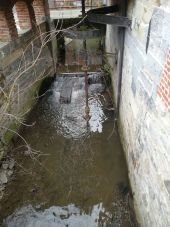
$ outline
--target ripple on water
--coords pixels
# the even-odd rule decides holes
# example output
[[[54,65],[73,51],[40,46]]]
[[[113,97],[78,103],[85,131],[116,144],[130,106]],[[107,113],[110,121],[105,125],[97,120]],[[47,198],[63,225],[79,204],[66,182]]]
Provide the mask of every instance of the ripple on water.
[[[85,99],[84,82],[84,78],[72,78],[74,85],[72,90],[71,103],[67,104],[60,104],[59,99],[60,101],[60,92],[63,86],[59,86],[60,82],[64,82],[60,79],[55,82],[52,88],[52,93],[41,102],[44,116],[44,120],[50,124],[50,127],[55,127],[58,133],[59,134],[67,138],[71,138],[78,139],[85,136],[90,132],[97,132],[102,133],[102,124],[107,118],[103,110],[103,106],[100,100],[96,94],[100,93],[104,90],[104,85],[99,83],[89,85],[89,100],[90,114],[91,118],[88,124],[88,131],[87,128],[87,123],[84,117],[85,113]]]
[[[34,108],[29,117],[27,123],[30,124],[35,123],[32,127],[26,128],[22,135],[34,150],[35,154],[32,160],[29,155],[25,156],[23,150],[27,148],[19,140],[16,144],[16,148],[13,154],[19,167],[16,168],[16,175],[14,179],[7,188],[7,192],[0,204],[0,220],[6,227],[77,227],[136,227],[131,219],[131,209],[129,209],[129,202],[128,177],[126,165],[118,134],[113,128],[114,120],[113,112],[106,109],[113,109],[105,87],[102,83],[102,80],[95,79],[95,84],[90,82],[89,87],[89,104],[91,117],[88,124],[84,118],[85,110],[85,101],[84,78],[69,78],[73,80],[70,84],[67,78],[61,78],[59,77]],[[65,104],[60,104],[60,93],[66,83],[72,86],[71,103]]]

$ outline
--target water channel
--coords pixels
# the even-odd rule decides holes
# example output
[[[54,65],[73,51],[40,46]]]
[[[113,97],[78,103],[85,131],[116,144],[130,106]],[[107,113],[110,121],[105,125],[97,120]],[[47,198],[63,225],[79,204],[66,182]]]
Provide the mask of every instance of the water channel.
[[[31,226],[35,227],[46,226],[65,226],[74,227],[78,226],[91,227],[103,226],[126,227],[135,226],[133,221],[134,215],[130,205],[131,196],[129,187],[127,169],[123,152],[120,142],[119,136],[114,123],[114,113],[111,100],[110,93],[105,84],[101,73],[92,73],[88,76],[92,79],[89,85],[89,94],[90,120],[88,124],[84,118],[85,97],[84,90],[84,77],[75,75],[66,75],[56,77],[53,83],[36,105],[29,116],[27,122],[32,127],[24,127],[22,134],[29,145],[25,145],[22,140],[18,140],[12,153],[15,158],[16,166],[15,174],[7,186],[5,195],[0,204],[0,219],[2,226],[16,227]],[[63,103],[61,99],[62,90],[72,88],[71,96],[68,103]]]
[[[2,226],[15,227],[81,227],[135,227],[135,217],[132,205],[132,198],[128,178],[128,173],[126,163],[119,136],[115,124],[114,112],[111,91],[107,84],[103,73],[97,72],[89,73],[89,97],[90,119],[88,123],[85,119],[85,101],[84,76],[76,74],[65,74],[56,76],[53,82],[45,93],[40,99],[29,115],[26,123],[32,126],[23,128],[21,135],[26,139],[27,145],[20,139],[18,139],[13,150],[11,155],[15,158],[15,173],[8,184],[3,198],[0,204],[0,222]],[[62,93],[68,98],[67,102],[62,100]]]

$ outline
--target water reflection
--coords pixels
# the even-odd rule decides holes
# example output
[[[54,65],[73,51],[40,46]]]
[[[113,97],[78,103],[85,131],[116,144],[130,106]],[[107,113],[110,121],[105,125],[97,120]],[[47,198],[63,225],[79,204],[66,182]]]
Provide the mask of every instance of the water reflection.
[[[107,226],[108,221],[106,220],[111,218],[112,216],[109,212],[105,212],[105,208],[103,206],[101,202],[100,204],[94,205],[91,212],[87,214],[73,204],[71,204],[67,206],[62,207],[56,206],[51,207],[48,209],[43,210],[45,211],[38,211],[31,206],[33,205],[29,205],[25,207],[23,207],[15,211],[15,213],[11,215],[4,221],[4,225],[8,227],[15,227],[13,226],[22,227],[43,227],[41,226],[48,227],[67,227],[65,226],[74,227],[95,227],[99,226],[100,223],[103,218],[102,226]],[[102,214],[105,214],[105,221],[103,217],[102,219]]]
[[[113,111],[109,111],[111,103],[105,84],[95,76],[95,82],[90,81],[89,86],[89,102],[91,118],[87,128],[87,123],[84,117],[85,102],[84,77],[67,77],[57,77],[51,87],[37,104],[31,113],[28,119],[28,124],[34,123],[32,127],[25,128],[21,134],[35,151],[39,151],[36,156],[33,152],[30,156],[22,140],[18,141],[12,154],[17,165],[15,178],[10,183],[7,188],[6,193],[0,204],[0,220],[3,226],[14,227],[58,227],[62,226],[95,227],[133,227],[135,226],[132,220],[133,212],[129,205],[130,191],[129,192],[127,169],[117,131],[113,128],[114,124],[114,118]],[[66,104],[61,101],[61,94],[70,102]]]
[[[51,90],[52,94],[50,93],[44,101],[43,104],[44,105],[43,110],[45,110],[45,115],[44,121],[49,121],[52,127],[56,127],[57,132],[67,138],[72,138],[77,139],[82,137],[90,131],[93,132],[102,132],[102,128],[103,128],[102,124],[107,118],[103,110],[103,105],[97,94],[103,92],[105,88],[105,85],[101,83],[91,84],[89,87],[89,97],[93,94],[93,98],[89,99],[90,115],[91,117],[88,125],[89,127],[87,132],[87,123],[84,118],[85,112],[85,102],[84,81],[84,77],[68,77],[62,78],[64,77],[58,77],[55,81]],[[72,88],[71,99],[71,103],[67,104],[60,103],[60,97],[62,90],[67,88],[63,88],[63,84],[65,85],[69,80],[69,84]],[[98,75],[100,78],[100,73]]]

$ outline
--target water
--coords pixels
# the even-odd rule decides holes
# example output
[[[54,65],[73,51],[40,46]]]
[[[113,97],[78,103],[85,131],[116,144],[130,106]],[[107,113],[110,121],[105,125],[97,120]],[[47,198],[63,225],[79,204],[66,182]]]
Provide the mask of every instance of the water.
[[[136,226],[133,210],[131,207],[131,198],[128,180],[127,169],[124,156],[119,137],[114,122],[114,114],[109,91],[101,80],[92,81],[89,86],[89,104],[91,117],[88,125],[84,117],[85,102],[84,81],[84,77],[57,77],[47,92],[39,101],[29,116],[27,122],[32,127],[25,127],[22,132],[22,135],[28,143],[26,145],[22,140],[18,140],[11,155],[15,157],[16,165],[15,175],[7,187],[6,193],[0,204],[0,219],[2,226],[17,227],[65,227],[99,227],[103,226],[126,227]],[[71,93],[66,95],[71,95],[70,103],[61,103],[61,93],[66,89],[66,85],[71,87]]]

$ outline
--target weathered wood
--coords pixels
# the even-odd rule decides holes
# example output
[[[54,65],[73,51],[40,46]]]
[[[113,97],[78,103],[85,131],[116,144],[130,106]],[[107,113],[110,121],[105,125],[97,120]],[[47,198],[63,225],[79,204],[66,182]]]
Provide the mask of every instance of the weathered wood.
[[[90,13],[97,14],[105,14],[117,12],[119,11],[119,9],[118,5],[111,5],[113,6],[109,6],[93,9],[90,10],[86,13],[88,14],[92,14]]]
[[[84,18],[85,14],[85,0],[81,0],[82,6],[82,15]]]
[[[100,14],[96,14],[90,13],[91,14],[87,14],[87,17],[90,22],[93,22],[103,24],[109,24],[119,27],[124,27],[126,28],[130,26],[131,22],[131,20],[129,18],[121,16],[105,15]]]

